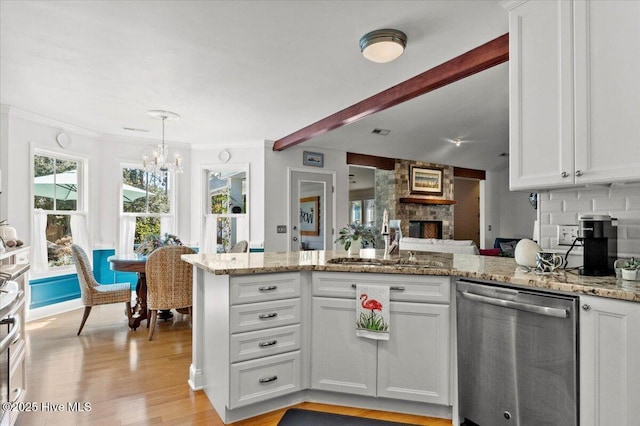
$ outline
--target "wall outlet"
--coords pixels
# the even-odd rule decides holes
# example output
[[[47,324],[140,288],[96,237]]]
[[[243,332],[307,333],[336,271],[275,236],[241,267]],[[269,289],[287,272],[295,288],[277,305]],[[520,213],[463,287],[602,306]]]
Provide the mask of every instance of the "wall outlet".
[[[575,239],[578,238],[578,234],[579,226],[577,225],[558,225],[557,229],[557,233],[558,245],[572,245]]]
[[[287,228],[286,225],[277,225],[277,233],[285,233],[287,232]]]

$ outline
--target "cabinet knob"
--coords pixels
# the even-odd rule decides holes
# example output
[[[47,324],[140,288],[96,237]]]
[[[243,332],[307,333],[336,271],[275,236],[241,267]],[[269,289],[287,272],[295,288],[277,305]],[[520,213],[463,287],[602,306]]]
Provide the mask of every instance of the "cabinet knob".
[[[564,170],[561,174],[562,179],[563,178],[567,178],[569,175],[570,174],[565,171]]]
[[[583,172],[581,170],[577,170],[575,173],[575,176],[579,177],[583,175]]]
[[[590,305],[588,304],[584,304],[583,303],[582,308],[585,311],[589,311],[590,309]]]

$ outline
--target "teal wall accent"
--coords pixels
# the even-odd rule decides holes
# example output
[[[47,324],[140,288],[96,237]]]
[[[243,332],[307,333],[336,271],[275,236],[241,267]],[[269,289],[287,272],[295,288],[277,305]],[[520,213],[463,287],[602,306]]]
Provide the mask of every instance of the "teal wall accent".
[[[30,280],[31,300],[29,307],[31,309],[47,306],[53,304],[75,299],[80,297],[80,291],[77,274],[68,274],[59,276],[43,278],[42,279]]]

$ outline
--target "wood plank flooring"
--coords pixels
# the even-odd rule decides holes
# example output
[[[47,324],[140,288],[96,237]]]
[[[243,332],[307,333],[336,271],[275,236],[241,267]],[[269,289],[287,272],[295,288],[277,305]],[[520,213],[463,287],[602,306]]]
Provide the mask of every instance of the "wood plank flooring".
[[[38,412],[22,412],[16,423],[21,426],[34,425],[54,426],[61,425],[203,425],[222,426],[222,422],[202,391],[192,391],[187,383],[189,366],[191,362],[191,330],[188,316],[176,314],[172,322],[158,322],[153,341],[148,342],[146,323],[136,331],[129,331],[124,314],[124,303],[94,307],[81,335],[76,336],[83,310],[79,310],[27,323],[27,401],[35,403]],[[428,426],[451,426],[451,421],[418,416],[312,403],[301,403],[295,407]],[[284,413],[285,409],[235,423],[234,426],[275,426]],[[90,403],[90,411],[70,412],[67,403]],[[61,403],[64,411],[51,411]]]

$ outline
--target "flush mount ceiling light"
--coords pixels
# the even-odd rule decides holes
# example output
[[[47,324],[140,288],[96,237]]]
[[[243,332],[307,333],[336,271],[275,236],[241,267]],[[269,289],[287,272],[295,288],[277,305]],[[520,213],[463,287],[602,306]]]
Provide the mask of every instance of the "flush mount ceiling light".
[[[168,147],[165,143],[165,120],[178,120],[181,118],[179,114],[169,111],[159,110],[149,110],[146,114],[155,119],[162,120],[162,142],[153,152],[153,157],[151,160],[146,153],[143,156],[143,166],[146,171],[156,173],[162,172],[164,173],[172,170],[179,174],[183,172],[180,153],[175,152],[173,161],[168,161],[168,157],[169,151]]]
[[[400,56],[403,52],[406,46],[407,40],[406,34],[398,30],[390,29],[380,29],[368,33],[361,37],[359,44],[364,57],[374,62],[380,63],[384,63],[392,61]]]

